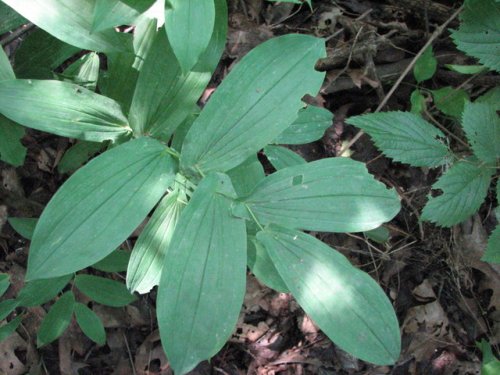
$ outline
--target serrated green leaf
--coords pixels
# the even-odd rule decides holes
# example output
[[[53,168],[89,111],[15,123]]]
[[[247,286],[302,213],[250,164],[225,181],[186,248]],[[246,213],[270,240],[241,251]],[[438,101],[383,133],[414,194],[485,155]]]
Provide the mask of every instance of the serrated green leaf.
[[[94,301],[101,304],[114,307],[121,307],[129,304],[136,300],[136,297],[130,293],[124,283],[113,280],[91,275],[80,274],[75,277],[74,285],[83,293]]]
[[[54,81],[28,80],[10,80],[0,82],[0,112],[5,116],[25,126],[59,135],[83,140],[100,142],[106,140],[115,140],[128,136],[131,130],[126,119],[122,113],[119,104],[112,100],[76,85],[64,82]],[[30,103],[29,107],[25,103]]]
[[[411,107],[410,112],[418,115],[422,113],[426,107],[426,99],[418,89],[415,89],[411,94],[410,99]]]
[[[258,184],[250,196],[245,199],[244,203],[262,225],[273,223],[288,227],[315,231],[338,232],[358,232],[372,229],[391,219],[399,212],[400,206],[398,197],[394,190],[388,189],[381,183],[377,181],[368,173],[365,164],[345,158],[327,158],[298,166],[285,168],[267,177]]]
[[[436,70],[437,65],[437,61],[433,53],[432,46],[429,46],[419,58],[416,62],[413,69],[413,73],[417,83],[419,83],[432,78]]]
[[[245,197],[249,195],[260,180],[261,181],[265,176],[265,171],[256,154],[254,154],[241,164],[235,168],[231,169],[227,173],[231,180],[238,197]]]
[[[1,0],[20,14],[38,26],[59,39],[82,49],[104,52],[117,52],[131,50],[131,42],[130,35],[122,33],[118,33],[113,30],[108,30],[100,32],[92,32],[92,17],[96,0],[64,0],[64,4],[59,0],[45,0],[41,2],[37,0]]]
[[[442,194],[436,197],[429,196],[428,202],[424,208],[421,217],[422,220],[430,221],[445,227],[450,227],[463,221],[477,211],[486,196],[493,170],[489,168],[483,167],[466,160],[455,164],[444,174],[439,179],[432,187],[433,190],[441,190]]]
[[[30,281],[26,283],[18,294],[17,299],[19,302],[19,306],[26,307],[30,307],[42,305],[55,297],[68,283],[71,279],[73,275],[71,274],[53,278],[49,278],[41,280]]]
[[[290,291],[281,277],[273,263],[265,247],[260,244],[255,238],[248,238],[247,243],[247,264],[251,271],[259,281],[270,288],[283,293],[289,293]]]
[[[394,364],[399,357],[401,345],[398,321],[391,304],[384,292],[370,276],[352,266],[344,256],[315,238],[302,232],[276,226],[272,226],[257,235],[257,240],[265,246],[276,268],[293,295],[305,311],[334,343],[347,352],[363,360],[380,365]]]
[[[19,304],[20,303],[16,300],[12,299],[6,299],[8,300],[1,301],[0,304],[0,321],[4,320]]]
[[[12,217],[8,217],[8,221],[15,231],[23,237],[29,240],[31,240],[38,219],[34,218],[26,218]]]
[[[104,345],[106,342],[106,333],[103,324],[98,316],[89,308],[85,305],[81,303],[76,303],[74,307],[75,318],[83,333],[93,341],[100,345]]]
[[[37,333],[37,347],[41,347],[59,338],[65,331],[71,321],[74,309],[75,302],[75,298],[72,292],[68,291],[59,298],[50,309],[44,318]]]
[[[460,15],[460,25],[459,30],[452,31],[452,37],[458,49],[473,57],[478,58],[481,63],[489,68],[500,72],[500,4],[493,2],[493,0],[467,0],[464,5],[464,9]]]
[[[0,81],[7,80],[15,79],[14,71],[13,70],[9,60],[3,48],[0,48]]]
[[[438,129],[417,115],[407,112],[387,112],[383,113],[376,113],[350,117],[345,122],[360,128],[368,134],[373,140],[376,146],[387,156],[397,161],[420,167],[422,166],[431,167],[442,165],[452,156],[448,149],[438,138],[444,138],[444,134]]]
[[[52,79],[53,75],[52,71],[62,64],[66,60],[80,51],[80,48],[68,44],[54,37],[41,29],[36,29],[27,35],[16,52],[14,68],[17,78],[44,79]]]
[[[290,167],[307,163],[303,158],[296,153],[286,147],[269,145],[264,148],[264,152],[267,158],[276,170],[279,170],[288,167]]]
[[[0,34],[3,34],[16,28],[29,22],[26,19],[13,10],[12,8],[1,2],[0,3]]]
[[[477,158],[486,163],[494,166],[500,157],[500,119],[494,107],[486,103],[474,103],[466,102],[462,118],[462,126],[474,153]]]
[[[303,144],[313,142],[320,139],[328,127],[332,125],[333,115],[328,109],[312,106],[308,106],[300,110],[299,110],[297,119],[276,138],[272,143],[281,144]]]
[[[119,249],[114,251],[103,259],[96,263],[92,265],[92,268],[105,272],[121,272],[126,271],[130,258],[131,252],[129,251]]]
[[[139,237],[134,247],[128,267],[127,272],[127,286],[132,292],[136,291],[141,294],[148,293],[153,287],[158,285],[165,260],[165,256],[172,240],[172,236],[178,221],[181,213],[187,202],[187,198],[182,189],[176,189],[164,197],[155,210],[148,223]]]
[[[489,263],[493,263],[500,264],[500,226],[498,223],[497,225],[489,237],[486,250],[481,260]]]
[[[481,96],[475,100],[475,103],[485,103],[491,105],[496,111],[500,111],[500,87],[496,87],[491,89]]]
[[[92,33],[98,32],[118,26],[131,24],[136,19],[140,16],[140,12],[136,9],[123,1],[117,0],[95,0],[91,29]]]
[[[95,91],[99,74],[100,60],[99,56],[93,52],[85,55],[65,69],[60,76],[63,81],[69,81],[92,91]]]
[[[10,284],[10,281],[9,274],[4,273],[0,273],[0,297],[5,293],[8,288]]]
[[[211,357],[220,350],[230,336],[237,321],[245,292],[246,268],[246,237],[244,221],[232,216],[230,210],[235,194],[228,176],[214,173],[207,176],[200,183],[187,206],[183,211],[177,225],[167,254],[158,291],[157,308],[157,315],[162,343],[174,373],[184,374],[193,368],[201,361]]]
[[[456,118],[461,118],[464,107],[464,103],[469,99],[469,97],[466,91],[462,89],[456,89],[452,87],[444,87],[437,90],[431,90],[434,99],[434,103],[437,108],[442,112],[447,115],[452,116]]]
[[[79,141],[69,148],[64,154],[57,166],[58,172],[62,174],[64,173],[73,172],[79,168],[93,156],[97,153],[102,150],[104,146],[103,143],[93,142]]]
[[[445,64],[445,68],[446,67],[451,70],[457,72],[461,74],[477,74],[488,70],[488,68],[482,65],[465,65],[449,64]]]
[[[109,150],[95,158],[72,175],[55,194],[44,210],[36,227],[31,245],[28,263],[28,279],[37,279],[57,276],[76,271],[96,263],[117,248],[142,221],[166,191],[174,180],[177,167],[176,163],[167,153],[167,148],[158,141],[148,138],[139,138]]]
[[[27,151],[26,147],[22,146],[21,140],[25,133],[24,128],[2,115],[0,115],[0,134],[2,135],[0,138],[0,160],[8,163],[14,166],[19,166],[23,165]]]
[[[12,320],[8,323],[0,327],[0,343],[10,336],[15,331],[22,321],[23,316],[19,316]]]
[[[325,56],[325,49],[323,40],[304,35],[291,34],[272,39],[261,44],[246,55],[233,69],[214,93],[200,115],[193,124],[184,141],[180,164],[186,174],[197,175],[211,171],[225,171],[233,168],[273,140],[289,126],[297,116],[297,112],[302,105],[301,98],[307,93],[316,95],[325,75],[312,69],[318,59]]]
[[[215,9],[214,0],[166,0],[165,5],[165,27],[169,42],[184,74],[190,71],[196,64],[200,56],[208,46],[215,24]]]

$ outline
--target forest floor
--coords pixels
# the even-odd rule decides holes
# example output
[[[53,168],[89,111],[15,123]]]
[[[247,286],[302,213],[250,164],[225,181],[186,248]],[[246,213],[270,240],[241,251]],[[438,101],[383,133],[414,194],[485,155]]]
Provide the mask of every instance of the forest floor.
[[[448,230],[418,220],[431,186],[441,174],[442,170],[410,167],[387,159],[376,149],[368,136],[363,135],[349,147],[350,157],[365,162],[376,179],[397,190],[402,199],[402,210],[394,220],[385,225],[391,235],[387,242],[377,243],[359,234],[334,234],[316,233],[317,237],[343,253],[354,264],[369,273],[387,293],[397,313],[402,334],[402,353],[395,366],[376,366],[356,359],[335,346],[304,313],[290,295],[275,292],[262,285],[249,273],[247,280],[247,292],[236,332],[220,352],[209,362],[201,363],[191,374],[340,374],[480,374],[481,352],[475,343],[485,338],[496,350],[500,342],[500,294],[498,269],[480,260],[488,236],[496,222],[492,210],[496,202],[492,191],[479,212],[467,221]],[[292,149],[309,161],[338,155],[359,131],[344,123],[345,117],[373,111],[384,101],[384,110],[410,110],[410,94],[416,86],[412,73],[407,74],[391,96],[386,95],[438,26],[448,21],[459,5],[456,1],[396,0],[371,1],[367,0],[313,0],[313,12],[306,5],[274,4],[260,0],[231,0],[230,5],[229,32],[226,50],[210,86],[212,90],[244,54],[260,43],[275,36],[297,32],[327,38],[328,57],[318,63],[317,68],[326,71],[326,79],[319,95],[308,100],[333,112],[334,121],[322,140]],[[42,307],[29,308],[19,331],[0,344],[0,374],[58,374],[172,374],[161,346],[155,318],[155,291],[124,308],[93,307],[106,326],[107,343],[101,347],[91,343],[73,323],[58,341],[41,349],[36,349],[36,328],[47,311]],[[1,163],[2,184],[0,199],[0,272],[5,272],[20,283],[25,269],[29,242],[17,235],[4,220],[6,215],[36,217],[67,176],[58,174],[55,167],[71,141],[40,132],[28,131],[22,143],[29,148],[24,167],[13,168]],[[463,75],[445,69],[445,63],[464,64],[473,61],[456,49],[446,28],[432,43],[438,66],[435,76],[422,85],[430,90],[448,86],[464,88],[473,99],[499,83],[495,74]],[[427,115],[454,132],[454,121],[441,114],[429,102]],[[452,19],[447,27],[458,28],[458,19]],[[14,281],[11,293],[20,287]]]

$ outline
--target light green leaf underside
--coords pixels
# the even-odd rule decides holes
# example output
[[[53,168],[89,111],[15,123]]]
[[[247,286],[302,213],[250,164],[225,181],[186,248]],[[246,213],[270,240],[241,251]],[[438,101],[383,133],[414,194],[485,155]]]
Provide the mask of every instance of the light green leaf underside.
[[[31,240],[38,219],[34,218],[25,218],[13,217],[9,217],[8,220],[9,224],[13,227],[15,231],[23,237],[27,239]]]
[[[0,113],[14,121],[28,127],[62,136],[90,141],[116,140],[126,136],[131,132],[127,121],[122,113],[119,104],[112,100],[74,84],[56,81],[26,80],[10,80],[0,82]]]
[[[346,122],[360,128],[368,134],[373,140],[376,146],[387,156],[397,161],[419,167],[423,166],[432,167],[444,164],[451,155],[447,147],[436,138],[444,136],[442,132],[427,122],[419,116],[408,112],[388,112],[384,113],[375,113],[347,118]]]
[[[62,41],[83,49],[101,52],[115,52],[131,50],[131,40],[130,36],[122,33],[118,33],[113,30],[108,30],[100,32],[92,32],[92,25],[93,13],[96,0],[1,0],[30,21]]]
[[[44,318],[37,333],[37,346],[40,347],[50,343],[60,337],[66,329],[71,321],[75,303],[75,298],[72,292],[68,291],[60,297],[52,307]]]
[[[142,221],[173,182],[177,167],[175,162],[166,152],[166,147],[158,141],[148,138],[140,138],[121,145],[102,154],[91,161],[70,177],[57,192],[46,207],[39,220],[32,240],[28,265],[28,274],[30,279],[35,279],[61,275],[76,271],[96,263],[117,248]]]
[[[104,148],[104,143],[93,142],[79,141],[78,142],[66,150],[57,167],[59,172],[60,173],[64,173],[73,172],[79,168],[93,156]]]
[[[478,58],[481,63],[489,68],[500,72],[500,4],[492,1],[494,0],[466,0],[464,9],[460,15],[460,29],[452,32],[452,37],[458,49],[471,56]]]
[[[164,261],[165,255],[172,240],[172,236],[180,215],[187,202],[187,197],[181,190],[177,189],[165,196],[155,210],[149,221],[135,244],[127,270],[127,287],[133,292],[137,291],[138,293],[143,294],[148,292],[159,283]]]
[[[301,98],[307,93],[315,95],[323,82],[324,74],[315,71],[313,67],[318,59],[325,56],[325,49],[323,40],[304,35],[291,34],[272,39],[260,45],[247,54],[233,69],[213,94],[202,112],[193,124],[184,141],[181,159],[181,166],[186,173],[197,175],[199,171],[206,172],[217,170],[225,171],[235,167],[274,139],[292,123],[302,105]]]
[[[434,56],[432,46],[429,46],[420,57],[416,62],[413,71],[414,76],[418,84],[419,83],[432,78],[436,70],[437,65],[437,61]]]
[[[158,292],[157,315],[162,343],[170,363],[175,373],[183,374],[195,367],[200,361],[210,358],[220,350],[232,333],[238,318],[245,291],[246,269],[246,237],[244,221],[231,216],[230,209],[235,193],[227,176],[220,174],[210,174],[199,184],[186,208],[182,212],[166,257]]]
[[[486,103],[474,103],[466,102],[462,118],[462,125],[468,140],[473,150],[475,156],[482,161],[494,166],[500,157],[500,119],[493,105]]]
[[[265,178],[265,171],[256,154],[254,154],[245,161],[236,167],[228,171],[227,174],[231,180],[238,197],[242,198],[248,196],[252,191],[259,181]]]
[[[487,247],[485,252],[481,260],[486,262],[500,264],[500,224],[497,225],[489,237]]]
[[[118,249],[114,251],[107,256],[103,259],[96,263],[91,267],[104,272],[122,272],[127,270],[128,264],[130,257],[131,253],[130,251]]]
[[[106,335],[105,330],[101,321],[99,317],[89,308],[85,305],[81,303],[76,303],[74,307],[74,311],[76,320],[81,329],[84,334],[99,345],[103,345],[106,341]]]
[[[215,24],[215,11],[214,0],[166,0],[165,5],[165,19],[166,33],[173,50],[182,69],[183,73],[189,72],[196,64],[200,56],[208,46]]]
[[[356,357],[380,365],[394,364],[399,357],[400,349],[400,332],[397,318],[390,302],[378,284],[368,275],[352,266],[344,256],[315,238],[299,231],[273,226],[257,234],[257,240],[265,246],[276,268],[293,295],[302,307],[335,344]]]
[[[23,287],[17,297],[19,302],[19,306],[28,307],[38,306],[43,304],[54,298],[69,282],[73,275],[64,275],[59,277],[40,280],[28,281]]]
[[[22,144],[21,140],[25,133],[24,128],[2,115],[0,115],[0,160],[8,163],[14,166],[21,166],[24,162],[27,150]]]
[[[267,158],[276,170],[279,170],[288,167],[296,166],[297,165],[306,164],[306,161],[300,156],[296,153],[286,147],[270,145],[264,148],[264,152]]]
[[[257,241],[254,236],[249,236],[247,242],[247,248],[248,252],[247,257],[248,258],[247,263],[251,271],[261,283],[277,291],[284,293],[288,293],[290,292],[288,288],[278,272],[271,259],[266,248]]]
[[[390,220],[399,212],[400,206],[399,200],[394,190],[389,190],[381,183],[377,181],[368,173],[364,164],[345,158],[327,158],[310,163],[293,167],[286,168],[268,176],[257,185],[253,192],[244,202],[263,226],[272,223],[294,228],[317,231],[336,232],[358,232],[373,229],[385,222]]]
[[[448,86],[435,90],[431,90],[434,99],[434,103],[437,108],[446,115],[455,117],[456,118],[461,118],[464,107],[465,101],[469,99],[469,97],[466,91],[462,89],[457,89]]]
[[[115,307],[120,307],[125,306],[135,301],[136,297],[131,294],[123,283],[113,280],[97,276],[81,274],[75,277],[74,284],[80,291],[96,302],[105,305]]]
[[[422,220],[430,221],[442,226],[450,227],[463,221],[478,210],[483,201],[486,196],[490,181],[491,176],[494,170],[490,168],[481,167],[473,163],[469,160],[456,163],[444,174],[440,178],[431,188],[435,190],[440,189],[443,193],[436,197],[430,196],[428,202],[424,208],[421,217]]]

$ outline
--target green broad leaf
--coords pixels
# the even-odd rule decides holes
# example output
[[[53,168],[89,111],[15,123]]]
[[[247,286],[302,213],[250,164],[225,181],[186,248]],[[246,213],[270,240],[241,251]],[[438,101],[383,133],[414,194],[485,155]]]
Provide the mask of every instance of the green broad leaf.
[[[473,57],[477,58],[482,64],[493,70],[500,72],[500,3],[496,3],[492,0],[467,0],[464,4],[464,9],[460,15],[460,25],[459,30],[452,31],[452,37],[458,49]]]
[[[285,147],[279,146],[269,145],[264,148],[264,152],[267,158],[272,165],[277,170],[283,169],[287,167],[291,167],[307,163],[303,158],[293,151]]]
[[[104,345],[106,342],[106,333],[103,324],[98,316],[89,308],[85,305],[81,303],[76,303],[74,306],[74,311],[76,320],[82,331],[86,336],[99,345]]]
[[[314,231],[337,232],[359,232],[373,229],[392,219],[400,211],[400,203],[396,192],[377,181],[368,172],[364,164],[345,158],[327,158],[305,164],[286,168],[268,176],[258,184],[250,196],[243,202],[252,216],[255,216],[262,226],[273,223],[288,227]]]
[[[437,90],[431,90],[434,100],[435,107],[445,114],[457,118],[461,118],[464,107],[464,103],[470,99],[466,91],[462,89],[457,89],[448,86]]]
[[[93,13],[96,0],[64,0],[64,5],[62,0],[45,0],[41,2],[37,0],[1,0],[20,14],[55,37],[67,43],[83,49],[101,52],[117,52],[131,50],[131,41],[130,36],[122,33],[118,33],[113,30],[108,30],[100,32],[92,32],[92,25]]]
[[[364,232],[367,238],[368,238],[373,241],[380,243],[386,243],[390,238],[390,233],[388,229],[383,226],[380,226],[380,227]]]
[[[157,20],[153,18],[143,16],[137,20],[137,24],[134,31],[133,42],[133,46],[135,54],[135,59],[132,67],[138,71],[142,69],[143,62],[144,62],[154,41],[157,31]]]
[[[9,60],[3,48],[0,48],[0,81],[15,79],[16,78],[13,70]]]
[[[459,223],[465,220],[477,211],[485,198],[490,184],[490,179],[494,171],[493,169],[479,166],[468,160],[456,163],[444,174],[439,179],[432,187],[433,190],[441,190],[442,194],[436,197],[429,196],[429,200],[423,210],[421,217],[422,220],[429,221],[445,227],[450,227]]]
[[[37,347],[41,347],[57,339],[62,335],[69,325],[71,321],[74,309],[75,302],[75,298],[72,292],[68,291],[59,298],[50,309],[42,321],[42,322],[38,331],[37,342]]]
[[[99,152],[105,147],[102,143],[95,142],[79,141],[69,148],[64,154],[57,166],[58,172],[62,174],[76,171],[79,168],[89,160],[93,156]]]
[[[174,373],[184,374],[196,366],[200,361],[210,358],[220,350],[231,335],[237,321],[245,293],[246,271],[246,235],[245,222],[232,216],[230,210],[236,195],[227,175],[212,173],[202,180],[181,215],[168,250],[157,295],[157,316],[162,344]]]
[[[9,217],[7,220],[16,232],[26,239],[31,240],[35,227],[37,223],[38,219],[34,218]]]
[[[120,307],[125,306],[135,301],[136,297],[129,292],[127,288],[123,283],[113,280],[97,276],[80,274],[75,277],[74,285],[83,293],[94,301],[101,304],[114,307]]]
[[[462,125],[468,140],[476,157],[486,163],[495,166],[500,157],[500,119],[494,107],[486,103],[474,103],[466,102],[462,118]]]
[[[304,35],[289,34],[268,41],[261,44],[246,55],[232,70],[213,94],[202,112],[189,131],[184,142],[181,158],[181,166],[185,174],[197,175],[211,171],[226,171],[235,167],[280,135],[295,119],[298,111],[303,105],[301,98],[307,93],[315,95],[324,80],[324,73],[317,72],[313,68],[317,60],[326,55],[323,40]]]
[[[96,53],[92,52],[85,55],[65,69],[60,76],[63,81],[69,81],[92,91],[95,91],[99,74],[100,61],[99,57]]]
[[[19,304],[20,303],[16,300],[12,299],[6,299],[8,300],[1,301],[0,304],[0,321],[4,320]]]
[[[65,61],[80,51],[80,48],[68,44],[58,39],[41,29],[36,29],[27,35],[16,52],[14,68],[17,78],[42,79],[53,79],[53,71]]]
[[[270,288],[282,293],[289,293],[290,291],[281,277],[273,263],[265,247],[263,246],[253,238],[252,239],[248,238],[247,245],[248,254],[247,255],[247,263],[252,273],[256,276],[259,281]]]
[[[256,154],[254,154],[241,164],[235,168],[231,169],[227,173],[231,180],[238,197],[244,197],[248,196],[259,182],[265,178],[265,171]]]
[[[489,69],[488,68],[482,65],[463,65],[449,64],[445,64],[445,67],[453,71],[457,72],[461,74],[476,74],[487,71]]]
[[[98,32],[118,26],[131,24],[140,16],[140,12],[133,7],[127,4],[126,2],[118,0],[95,0],[95,4],[94,9],[91,28],[92,33]]]
[[[155,286],[159,284],[160,278],[165,260],[165,256],[172,241],[172,237],[180,215],[187,202],[187,198],[182,189],[176,189],[162,199],[137,241],[134,247],[128,267],[127,272],[127,286],[130,291],[142,294],[147,293]]]
[[[491,89],[481,96],[475,100],[475,103],[486,103],[494,107],[496,111],[500,111],[500,87],[496,87]]]
[[[6,339],[12,334],[13,334],[20,324],[21,324],[23,316],[19,316],[12,320],[8,323],[2,326],[0,326],[0,343]]]
[[[305,311],[334,343],[357,358],[379,365],[393,365],[399,357],[401,347],[400,332],[397,318],[391,303],[379,285],[367,274],[352,266],[344,256],[315,238],[302,232],[271,225],[266,231],[257,233],[257,240],[263,244],[278,271],[294,297]]]
[[[19,306],[28,307],[39,306],[51,300],[67,285],[73,276],[72,274],[53,278],[49,278],[41,280],[30,281],[25,284],[16,298],[19,302]]]
[[[426,99],[418,89],[415,89],[411,94],[410,99],[411,107],[410,112],[418,115],[422,113],[426,107]]]
[[[27,278],[31,280],[62,275],[77,271],[93,264],[105,257],[118,247],[143,220],[160,199],[174,180],[177,167],[176,163],[168,154],[168,149],[158,141],[148,138],[139,138],[116,147],[98,156],[74,173],[62,186],[53,197],[44,210],[35,229],[30,249]]]
[[[56,81],[28,80],[11,80],[0,82],[0,112],[5,116],[25,126],[62,136],[89,141],[100,142],[106,140],[115,140],[129,136],[131,130],[126,119],[122,113],[119,104],[112,100],[74,84]]]
[[[445,137],[441,131],[417,115],[410,112],[395,112],[375,113],[351,117],[345,122],[360,128],[372,138],[376,146],[387,156],[399,162],[406,163],[418,167],[433,167],[441,165],[447,162],[452,156],[446,145],[442,143],[439,139]]]
[[[500,224],[497,225],[489,237],[486,250],[481,260],[489,263],[493,263],[500,264]]]
[[[9,274],[4,273],[0,273],[0,297],[6,292],[10,285],[10,281]]]
[[[214,0],[166,0],[165,5],[165,19],[166,33],[171,46],[184,74],[190,71],[197,63],[201,55],[207,47],[214,29],[215,21],[215,9]]]
[[[173,135],[171,143],[171,147],[178,152],[181,153],[182,147],[183,142],[190,128],[195,120],[199,114],[199,108],[196,104],[193,108],[193,113],[187,116],[183,122],[178,126]]]
[[[25,133],[24,128],[2,115],[0,115],[0,134],[2,135],[0,138],[0,160],[8,163],[14,166],[19,166],[23,165],[27,151],[26,147],[22,146],[21,140]]]
[[[416,62],[413,69],[413,74],[418,84],[433,77],[437,67],[437,61],[433,53],[432,46],[429,46],[420,57]]]
[[[297,119],[276,138],[272,143],[281,144],[303,144],[313,142],[322,138],[326,129],[332,125],[333,115],[328,109],[308,105],[306,108],[299,110]]]
[[[3,34],[29,22],[23,17],[13,10],[12,8],[1,2],[0,3],[0,34]]]
[[[129,251],[119,249],[114,251],[103,259],[93,265],[92,264],[92,268],[105,272],[122,272],[127,270],[127,269],[131,254],[131,252]]]
[[[480,343],[476,342],[476,346],[481,350],[483,357],[482,365],[481,370],[481,375],[497,375],[500,371],[500,362],[494,355],[490,345],[485,339],[482,339]]]

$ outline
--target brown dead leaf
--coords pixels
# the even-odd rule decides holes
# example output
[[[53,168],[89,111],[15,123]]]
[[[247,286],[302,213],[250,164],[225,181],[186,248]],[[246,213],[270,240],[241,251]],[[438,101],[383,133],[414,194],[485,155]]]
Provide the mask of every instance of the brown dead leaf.
[[[149,334],[136,351],[135,356],[134,365],[137,375],[171,375],[172,371],[169,367],[167,359],[161,345],[159,331],[156,330]],[[150,368],[153,361],[159,362],[159,367],[160,371],[154,371]]]
[[[16,350],[27,351],[27,343],[16,332],[0,343],[0,374],[5,375],[18,375],[25,374],[27,370],[27,366],[20,361],[15,352]]]

